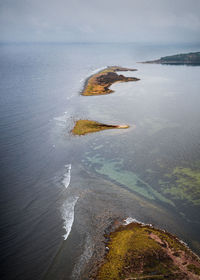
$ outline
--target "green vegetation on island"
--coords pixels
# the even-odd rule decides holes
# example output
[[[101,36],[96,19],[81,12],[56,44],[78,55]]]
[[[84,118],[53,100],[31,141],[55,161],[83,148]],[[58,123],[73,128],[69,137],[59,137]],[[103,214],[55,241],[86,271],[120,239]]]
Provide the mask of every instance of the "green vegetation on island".
[[[176,65],[181,64],[196,65],[200,65],[200,52],[192,52],[190,53],[178,54],[170,56],[163,57],[159,58],[161,59],[149,61],[143,62],[145,63],[149,63],[166,64],[174,64]]]
[[[72,133],[75,135],[84,135],[88,133],[98,132],[99,131],[110,129],[124,129],[130,127],[127,125],[109,125],[100,123],[95,121],[89,120],[78,120],[78,122],[77,120],[73,129],[72,128]]]
[[[82,92],[82,95],[86,96],[99,95],[103,95],[108,94],[113,92],[114,91],[109,88],[113,83],[120,82],[137,81],[140,79],[133,77],[126,77],[122,75],[119,75],[115,72],[122,71],[136,71],[136,69],[132,69],[115,66],[111,66],[93,75],[87,79],[84,88]]]
[[[104,280],[110,280],[157,279],[195,280],[200,278],[200,260],[185,244],[169,233],[158,229],[156,229],[149,225],[145,225],[134,222],[127,225],[123,225],[107,236],[108,241],[106,245],[107,252],[102,262],[99,267],[96,275],[91,279]]]

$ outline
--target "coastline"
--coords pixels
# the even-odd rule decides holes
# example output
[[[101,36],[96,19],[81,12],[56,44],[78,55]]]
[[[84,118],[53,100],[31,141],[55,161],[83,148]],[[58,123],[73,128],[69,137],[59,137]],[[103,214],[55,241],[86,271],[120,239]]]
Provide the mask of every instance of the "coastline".
[[[194,52],[190,53],[184,53],[168,56],[162,57],[159,59],[154,60],[150,61],[141,62],[139,63],[150,64],[161,64],[168,65],[166,64],[173,65],[187,65],[196,66],[200,65],[200,52]]]
[[[128,223],[124,223],[117,221],[113,221],[112,227],[105,229],[105,248],[104,257],[99,260],[98,268],[91,274],[89,279],[92,280],[96,279],[101,280],[140,279],[165,279],[166,277],[169,279],[186,279],[195,280],[200,278],[200,260],[198,256],[192,252],[188,246],[174,235],[162,229],[159,229],[151,225],[135,221]]]
[[[94,266],[95,262],[95,267],[89,274],[89,279],[109,280],[118,279],[155,279],[165,279],[163,278],[175,279],[170,277],[179,277],[177,279],[199,279],[200,271],[200,262],[198,257],[181,241],[175,236],[163,230],[154,228],[153,226],[135,222],[125,225],[119,222],[119,220],[114,220],[110,217],[112,223],[105,229],[104,240],[102,241],[103,234],[97,242],[101,241],[106,244],[104,249],[101,248],[104,256],[103,257],[97,256],[95,251],[96,259],[91,258]],[[114,256],[114,263],[110,257],[111,252],[110,248],[113,249],[112,243],[111,241],[113,236],[117,235],[121,231],[126,232],[131,230],[136,227],[143,232],[144,228],[147,230],[147,235],[148,239],[146,241],[145,246],[137,257],[140,258],[146,257],[150,263],[144,264],[149,269],[142,271],[140,263],[137,268],[132,267],[130,271],[126,271],[127,265],[125,262],[129,253],[130,261],[128,265],[134,266],[134,257],[135,251],[128,247],[128,249],[132,250],[132,256],[125,246],[121,245],[120,241],[116,244]],[[105,95],[114,92],[108,88],[116,82],[125,82],[138,80],[139,79],[131,77],[129,78],[119,74],[113,76],[107,73],[114,73],[117,71],[135,71],[135,69],[118,68],[108,67],[87,78],[84,84],[84,88],[81,94],[85,96]],[[149,272],[155,273],[151,271],[151,262],[154,261],[147,250],[145,249],[152,245],[153,246],[152,250],[157,249],[156,255],[164,261],[161,271],[158,262],[156,265],[156,273],[153,277],[145,273]],[[126,128],[129,126],[115,126],[98,123],[94,125],[104,128],[98,130],[81,133],[72,133],[74,134],[83,135],[87,133],[94,132],[105,129],[120,128]],[[115,263],[115,257],[118,258],[116,253],[120,250],[126,251],[122,264],[119,265]],[[177,263],[181,265],[181,270],[173,270]],[[100,86],[102,90],[92,90],[96,86]],[[145,63],[159,63],[159,60],[155,61],[149,62],[142,62]],[[105,269],[106,263],[110,258],[110,264]],[[87,89],[92,82],[92,89]],[[172,265],[168,274],[167,269],[169,269],[169,265]],[[121,278],[124,272],[124,277],[132,277],[130,278]],[[103,78],[109,76],[107,81]],[[196,263],[192,262],[195,257]],[[78,120],[81,121],[89,121],[87,120]],[[179,251],[176,250],[178,246]],[[142,267],[144,266],[143,262]]]

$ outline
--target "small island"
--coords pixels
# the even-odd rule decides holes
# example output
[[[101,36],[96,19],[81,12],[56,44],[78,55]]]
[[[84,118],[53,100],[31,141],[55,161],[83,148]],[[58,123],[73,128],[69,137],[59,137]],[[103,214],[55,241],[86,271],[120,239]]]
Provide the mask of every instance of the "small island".
[[[127,125],[109,125],[100,123],[95,121],[89,120],[77,120],[74,127],[72,130],[72,134],[77,135],[84,135],[90,133],[96,132],[104,130],[113,129],[122,129],[129,128],[129,126]]]
[[[122,75],[119,75],[115,72],[122,71],[136,71],[136,69],[132,69],[121,67],[115,66],[111,66],[93,75],[87,79],[85,83],[84,88],[81,94],[85,96],[102,95],[108,94],[113,92],[114,91],[108,88],[114,83],[119,82],[137,81],[140,79],[133,77],[126,77]]]
[[[200,65],[200,52],[192,52],[190,53],[178,54],[170,56],[162,57],[160,59],[156,60],[149,61],[143,62],[141,63],[149,63],[164,64],[181,65],[181,64],[194,65]]]
[[[182,242],[176,237],[171,234],[156,228],[150,225],[146,225],[137,222],[133,222],[127,225],[121,225],[113,232],[112,232],[107,236],[106,253],[103,261],[101,262],[97,272],[89,279],[106,280],[119,280],[124,279],[128,280],[139,279],[150,279],[193,280],[200,279],[200,259]]]

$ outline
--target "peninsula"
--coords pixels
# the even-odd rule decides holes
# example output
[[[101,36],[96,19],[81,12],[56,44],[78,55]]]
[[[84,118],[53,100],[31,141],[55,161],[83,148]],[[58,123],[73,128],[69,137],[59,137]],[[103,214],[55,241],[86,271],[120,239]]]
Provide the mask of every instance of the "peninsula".
[[[126,77],[123,75],[119,75],[115,72],[124,71],[136,71],[136,69],[133,69],[115,66],[111,66],[93,75],[86,80],[84,88],[81,94],[85,96],[99,95],[103,95],[108,94],[113,92],[114,91],[109,88],[113,83],[120,82],[137,81],[140,79],[133,77]]]
[[[124,129],[130,127],[127,125],[113,125],[103,124],[95,121],[89,120],[78,120],[78,122],[77,120],[73,129],[72,128],[72,133],[75,135],[84,135],[90,133],[96,132],[104,130],[113,129]]]
[[[180,64],[195,65],[200,65],[200,52],[192,52],[190,53],[178,54],[170,56],[162,57],[160,59],[156,60],[149,61],[143,62],[141,63],[150,63],[163,64],[182,65]]]
[[[115,231],[110,233],[107,237],[107,242],[106,246],[107,252],[96,273],[91,276],[90,279],[105,280],[119,280],[148,279],[195,280],[200,279],[200,260],[186,245],[173,235],[164,231],[155,228],[150,225],[145,225],[137,222],[133,222],[127,225],[120,225]]]

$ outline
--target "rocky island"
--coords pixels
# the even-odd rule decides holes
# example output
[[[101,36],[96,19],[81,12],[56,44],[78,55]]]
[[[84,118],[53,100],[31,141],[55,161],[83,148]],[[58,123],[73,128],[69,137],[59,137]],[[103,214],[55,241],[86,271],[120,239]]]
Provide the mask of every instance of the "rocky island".
[[[106,253],[96,273],[94,273],[89,279],[106,280],[119,280],[148,279],[195,280],[200,279],[200,259],[181,241],[176,237],[171,234],[151,226],[136,222],[133,222],[127,225],[121,225],[107,236]]]
[[[195,65],[200,65],[200,52],[192,52],[190,53],[178,54],[170,56],[162,57],[160,59],[156,60],[148,61],[142,63],[150,63],[163,64],[182,65],[180,64]]]
[[[113,129],[124,129],[130,127],[127,125],[113,125],[103,124],[95,121],[89,120],[77,120],[74,127],[72,130],[72,134],[77,135],[84,135],[90,133],[96,132],[104,130]]]
[[[115,72],[122,71],[136,71],[136,69],[133,69],[115,66],[111,66],[93,75],[86,80],[84,88],[81,94],[85,96],[99,95],[103,95],[108,94],[113,92],[114,91],[108,88],[114,83],[119,82],[137,81],[140,79],[133,77],[126,77],[123,75],[119,75]]]

